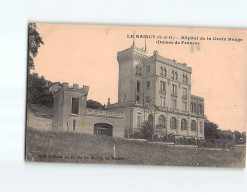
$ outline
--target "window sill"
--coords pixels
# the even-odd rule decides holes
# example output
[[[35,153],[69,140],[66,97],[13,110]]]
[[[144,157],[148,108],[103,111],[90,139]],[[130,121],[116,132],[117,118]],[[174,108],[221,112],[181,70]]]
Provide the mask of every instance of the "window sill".
[[[77,114],[70,114],[70,116],[79,117],[79,115]]]

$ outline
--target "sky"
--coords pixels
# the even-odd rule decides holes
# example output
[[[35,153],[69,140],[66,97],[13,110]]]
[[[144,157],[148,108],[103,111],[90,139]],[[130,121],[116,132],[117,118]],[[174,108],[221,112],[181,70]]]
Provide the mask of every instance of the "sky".
[[[209,120],[218,124],[220,128],[226,130],[228,129],[242,131],[246,131],[247,103],[246,105],[247,93],[246,87],[247,81],[246,75],[247,71],[247,31],[239,29],[192,28],[157,27],[137,26],[89,25],[67,24],[47,24],[41,23],[37,25],[37,30],[42,38],[44,43],[38,50],[38,55],[34,58],[35,68],[34,72],[53,82],[67,82],[71,85],[75,83],[82,87],[84,85],[90,86],[88,98],[101,102],[103,104],[107,103],[107,99],[111,97],[111,103],[117,102],[118,88],[118,71],[117,52],[128,48],[132,45],[133,39],[127,37],[134,34],[137,35],[155,35],[155,39],[151,38],[146,39],[148,55],[152,55],[154,50],[158,50],[160,55],[170,59],[174,59],[180,63],[185,63],[192,68],[191,93],[198,96],[204,97],[205,105],[205,114]],[[199,40],[192,40],[200,43],[197,45],[181,44],[181,36],[198,37]],[[173,41],[180,41],[180,44],[157,44],[157,36],[163,36],[162,41],[168,40]],[[144,47],[144,38],[136,38],[135,43],[139,48]],[[228,41],[228,38],[242,39],[242,41]],[[200,40],[202,36],[206,40]],[[164,39],[166,35],[169,39]],[[207,40],[208,36],[212,40]]]

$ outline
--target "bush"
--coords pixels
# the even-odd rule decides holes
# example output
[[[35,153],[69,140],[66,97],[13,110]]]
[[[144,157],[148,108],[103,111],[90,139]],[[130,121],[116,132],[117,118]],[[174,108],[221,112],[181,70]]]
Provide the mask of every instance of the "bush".
[[[134,139],[144,139],[143,133],[139,131],[137,132],[130,132],[129,137],[129,138]]]
[[[154,131],[153,126],[147,121],[143,123],[141,129],[142,135],[143,133],[143,138],[148,139],[146,140],[151,140],[152,138],[153,133]]]

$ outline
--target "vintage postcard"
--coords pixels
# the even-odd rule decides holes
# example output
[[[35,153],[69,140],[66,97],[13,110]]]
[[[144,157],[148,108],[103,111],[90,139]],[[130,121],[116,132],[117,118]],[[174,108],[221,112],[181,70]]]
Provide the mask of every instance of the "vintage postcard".
[[[181,166],[244,168],[246,156],[246,105],[247,95],[246,85],[247,65],[247,29],[193,28],[138,26],[96,25],[30,23],[28,27],[27,108],[25,161],[36,162],[93,163],[104,164]]]

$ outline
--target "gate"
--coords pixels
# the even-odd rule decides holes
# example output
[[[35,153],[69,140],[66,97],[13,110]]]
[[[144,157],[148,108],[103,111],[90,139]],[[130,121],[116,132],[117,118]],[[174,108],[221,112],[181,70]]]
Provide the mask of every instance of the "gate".
[[[98,135],[102,135],[111,136],[113,135],[113,126],[109,124],[105,123],[98,123],[94,124],[94,134]]]

